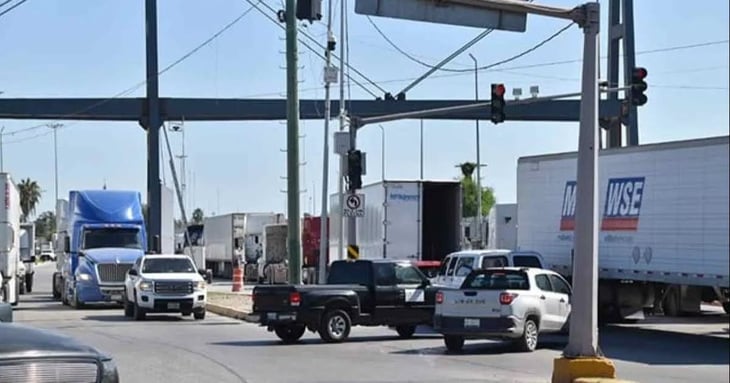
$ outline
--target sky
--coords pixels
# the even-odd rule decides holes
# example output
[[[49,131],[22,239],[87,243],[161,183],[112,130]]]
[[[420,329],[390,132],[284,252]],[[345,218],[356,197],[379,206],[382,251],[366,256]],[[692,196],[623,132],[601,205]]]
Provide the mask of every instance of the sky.
[[[124,0],[30,0],[0,17],[0,97],[111,97],[145,79],[144,2]],[[635,5],[636,63],[648,69],[648,103],[639,109],[640,144],[728,135],[728,49],[729,3],[725,0],[706,0],[700,8],[679,0],[658,1],[636,0]],[[199,207],[208,215],[235,212],[266,211],[285,212],[286,166],[286,126],[284,122],[172,122],[185,130],[187,209]],[[283,30],[254,9],[205,47],[159,77],[161,97],[282,98],[285,94],[286,80]],[[139,190],[146,199],[146,137],[139,124],[128,122],[80,122],[63,120],[57,132],[59,196],[66,199],[69,190],[99,188]],[[494,187],[498,203],[515,202],[517,159],[522,156],[577,150],[578,123],[508,122],[496,125],[484,120],[480,129],[483,185]],[[544,46],[516,60],[479,74],[481,96],[488,96],[490,82],[505,83],[509,97],[516,86],[528,95],[530,86],[539,85],[540,96],[579,91],[580,62],[555,65],[535,65],[581,58],[583,33],[575,25]],[[168,1],[158,2],[160,69],[180,58],[251,7],[245,0]],[[36,213],[54,209],[54,139],[48,121],[3,120],[3,167],[16,181],[27,178],[38,181],[44,191]],[[355,14],[353,1],[348,3],[349,64],[394,94],[426,70],[390,46],[363,15]],[[406,120],[362,128],[357,143],[368,155],[365,185],[381,180],[381,134],[385,134],[385,179],[415,179],[419,177],[419,120]],[[373,22],[402,50],[428,64],[435,64],[480,33],[480,29],[374,17]],[[476,160],[475,121],[424,121],[424,179],[452,179],[459,176],[458,163]],[[565,21],[530,15],[525,33],[495,31],[446,66],[453,68],[472,68],[468,53],[472,53],[482,66],[503,60],[528,49],[567,25]],[[302,212],[319,214],[322,188],[323,120],[300,122]],[[474,95],[474,72],[453,74],[438,72],[409,92],[408,99],[472,99]],[[299,46],[300,98],[324,98],[322,75],[324,62],[304,46]],[[308,34],[324,43],[327,27],[323,20],[303,28]],[[602,2],[601,53],[606,54],[607,0]],[[181,154],[182,133],[169,133],[174,155]],[[352,83],[347,92],[352,99],[373,99]],[[336,188],[336,167],[331,154],[329,194]],[[579,1],[543,0],[542,4],[571,7]],[[171,172],[167,165],[162,171],[165,184],[172,187]],[[339,31],[339,0],[335,0],[335,32]],[[275,9],[283,8],[282,1],[264,0]],[[700,47],[671,50],[664,49],[706,43]],[[143,97],[143,86],[128,96]],[[15,0],[0,9],[0,14],[20,0]],[[605,59],[600,66],[605,79]]]

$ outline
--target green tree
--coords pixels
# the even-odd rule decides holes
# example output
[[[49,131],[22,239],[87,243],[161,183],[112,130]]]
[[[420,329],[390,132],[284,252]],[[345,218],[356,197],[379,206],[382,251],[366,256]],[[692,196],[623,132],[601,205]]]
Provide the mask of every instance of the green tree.
[[[192,215],[192,219],[193,223],[198,224],[202,224],[204,219],[204,213],[202,209],[198,208],[197,208],[193,211]]]
[[[42,191],[38,183],[27,177],[18,184],[18,190],[20,197],[21,213],[21,222],[28,222],[28,218],[35,213],[35,210],[41,198]]]
[[[476,164],[471,162],[466,162],[456,166],[461,169],[462,174],[460,179],[462,186],[463,202],[462,217],[473,217],[477,215],[478,207],[478,201],[477,197],[478,193],[478,187],[472,176],[476,168]],[[489,187],[484,187],[481,192],[482,204],[482,214],[487,215],[489,211],[496,201],[493,188]]]
[[[52,240],[52,236],[56,231],[56,217],[54,212],[50,211],[46,211],[41,213],[35,221],[36,233],[37,238],[42,238],[50,241]]]

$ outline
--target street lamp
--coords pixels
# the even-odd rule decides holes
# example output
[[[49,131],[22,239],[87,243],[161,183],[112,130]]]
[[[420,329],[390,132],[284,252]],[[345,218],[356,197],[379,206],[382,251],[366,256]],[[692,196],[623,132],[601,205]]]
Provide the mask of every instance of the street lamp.
[[[59,200],[58,176],[58,157],[57,134],[57,130],[63,126],[62,124],[58,123],[52,123],[47,126],[53,130],[54,150],[54,183],[55,197],[55,201]]]
[[[479,234],[478,238],[480,245],[483,240],[482,235],[482,195],[481,172],[480,149],[480,125],[478,117],[475,121],[476,137],[476,160],[477,182],[477,212],[476,219],[477,221],[476,228]],[[469,52],[469,56],[474,63],[474,75],[475,97],[475,101],[479,102],[478,81],[478,62],[474,55]]]
[[[383,126],[379,124],[380,125],[378,125],[381,131],[381,179],[384,183],[385,179],[385,131]]]

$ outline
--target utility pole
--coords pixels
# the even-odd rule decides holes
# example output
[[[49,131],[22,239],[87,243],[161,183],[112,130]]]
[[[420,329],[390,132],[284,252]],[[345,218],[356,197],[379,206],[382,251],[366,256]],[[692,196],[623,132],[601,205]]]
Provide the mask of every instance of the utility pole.
[[[331,54],[335,47],[335,39],[332,30],[332,0],[328,0],[327,27],[327,48],[325,54],[325,68],[324,72],[325,92],[325,110],[324,131],[323,154],[322,187],[320,223],[320,245],[318,261],[318,276],[317,281],[321,284],[326,281],[326,272],[329,249],[328,228],[328,187],[329,165],[329,126],[331,110],[330,88],[332,70],[331,63]],[[342,184],[341,177],[338,184]],[[314,207],[312,213],[315,214]]]
[[[57,132],[58,128],[62,127],[62,124],[58,123],[53,123],[48,125],[53,131],[54,149],[54,183],[55,197],[55,201],[59,201],[58,173],[58,155],[57,136]]]
[[[289,281],[294,284],[301,284],[300,224],[299,217],[300,199],[299,192],[299,112],[297,32],[296,7],[296,0],[286,0],[285,19],[286,23],[287,97],[287,161],[288,227]]]
[[[345,19],[346,15],[345,8],[345,1],[340,1],[340,37],[342,41],[340,42],[339,79],[340,88],[339,97],[340,112],[339,113],[339,130],[343,131],[345,127],[346,112],[345,103],[345,76],[344,72],[345,64],[345,24]],[[338,187],[339,209],[344,212],[344,201],[345,203],[344,191],[345,157],[340,155],[340,165]],[[338,260],[344,260],[344,220],[341,212],[338,216],[340,220],[338,226]]]
[[[479,246],[481,248],[483,247],[484,241],[482,228],[483,224],[482,199],[481,167],[480,152],[480,123],[479,119],[475,119],[476,139],[476,158],[477,170],[476,168],[477,176],[477,212],[476,219],[477,221],[476,228],[479,234],[478,236]],[[478,60],[469,52],[469,57],[473,60],[474,64],[475,102],[479,102],[478,68]]]

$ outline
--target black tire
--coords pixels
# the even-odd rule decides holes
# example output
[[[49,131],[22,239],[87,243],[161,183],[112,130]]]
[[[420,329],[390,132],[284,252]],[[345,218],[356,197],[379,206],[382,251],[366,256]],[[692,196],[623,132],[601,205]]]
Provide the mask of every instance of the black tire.
[[[133,316],[134,320],[139,321],[145,320],[146,318],[146,311],[138,305],[136,301],[133,305]],[[136,298],[136,293],[135,295],[135,300]]]
[[[339,343],[345,341],[349,336],[351,329],[351,320],[349,315],[345,311],[337,309],[327,311],[323,316],[318,331],[321,339],[327,343]]]
[[[126,292],[125,290],[124,295],[124,316],[130,318],[134,316],[134,307],[130,301],[128,300],[128,296]]]
[[[61,295],[60,291],[57,288],[56,279],[56,275],[54,272],[54,274],[52,277],[52,292],[53,298],[57,300],[60,299]]]
[[[18,283],[18,294],[20,295],[24,295],[25,293],[26,286],[24,281]]]
[[[415,333],[416,329],[416,326],[410,325],[403,325],[399,326],[396,326],[396,331],[401,339],[407,339],[412,338]]]
[[[306,330],[305,326],[297,325],[281,325],[275,327],[274,330],[277,336],[281,339],[284,344],[291,344],[296,342],[302,337]]]
[[[33,278],[34,274],[26,274],[25,277],[25,292],[30,293],[32,292],[33,282]]]
[[[78,293],[75,289],[74,291],[73,304],[74,309],[81,310],[79,309],[84,309],[85,307],[84,303],[79,300]]]
[[[674,317],[680,316],[681,313],[680,310],[677,291],[675,288],[671,288],[671,290],[666,296],[663,303],[663,310],[665,316]]]
[[[725,302],[722,304],[724,311],[727,313],[725,314],[730,314],[730,302]]]
[[[520,351],[527,352],[533,352],[537,347],[538,342],[539,338],[539,329],[537,324],[534,319],[528,318],[525,323],[523,333],[521,337],[515,341],[515,345]]]
[[[181,314],[183,317],[187,317],[192,315],[192,311],[182,311]]]
[[[193,312],[193,316],[195,320],[201,320],[205,319],[206,313],[206,309],[204,308],[202,309],[194,310]]]
[[[444,343],[448,352],[455,353],[460,353],[462,352],[465,341],[464,337],[460,336],[452,335],[444,335]]]

